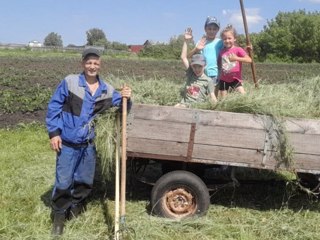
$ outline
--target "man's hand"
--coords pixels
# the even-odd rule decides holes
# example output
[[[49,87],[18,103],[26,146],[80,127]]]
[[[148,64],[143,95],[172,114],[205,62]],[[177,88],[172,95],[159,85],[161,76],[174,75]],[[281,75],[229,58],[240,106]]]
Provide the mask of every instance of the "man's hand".
[[[131,92],[132,92],[130,87],[126,86],[124,86],[121,90],[121,96],[129,99],[131,98]]]
[[[51,149],[57,152],[61,152],[60,151],[62,147],[62,141],[60,136],[56,136],[50,139],[50,145]]]

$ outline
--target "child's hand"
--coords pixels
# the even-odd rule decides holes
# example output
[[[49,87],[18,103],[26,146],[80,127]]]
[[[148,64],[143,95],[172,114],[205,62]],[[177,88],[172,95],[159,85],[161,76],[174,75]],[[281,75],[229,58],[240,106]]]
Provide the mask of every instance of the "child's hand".
[[[185,30],[184,38],[186,41],[192,39],[193,37],[192,33],[192,29],[190,27]]]
[[[248,45],[247,44],[246,48],[248,52],[253,50],[253,48],[252,44]]]
[[[228,54],[228,58],[230,62],[233,62],[238,60],[238,57],[233,53],[229,55]]]
[[[198,51],[202,50],[205,46],[206,42],[206,38],[204,35],[200,40],[196,46],[196,48]]]

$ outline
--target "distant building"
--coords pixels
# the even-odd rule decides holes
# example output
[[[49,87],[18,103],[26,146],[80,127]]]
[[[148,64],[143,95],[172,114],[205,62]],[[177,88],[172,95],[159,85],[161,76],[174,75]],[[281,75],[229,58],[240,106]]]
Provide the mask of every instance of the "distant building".
[[[143,45],[129,45],[128,47],[130,52],[137,53],[138,53],[145,47],[149,45],[150,45],[149,39],[148,41],[147,39]]]
[[[42,44],[38,41],[37,41],[33,40],[35,41],[30,41],[28,44],[29,47],[42,47]]]

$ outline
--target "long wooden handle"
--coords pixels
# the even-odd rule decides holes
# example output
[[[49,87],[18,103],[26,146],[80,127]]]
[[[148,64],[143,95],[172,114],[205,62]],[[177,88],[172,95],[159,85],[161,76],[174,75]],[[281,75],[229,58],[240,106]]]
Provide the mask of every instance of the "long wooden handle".
[[[251,44],[248,29],[247,21],[244,7],[243,0],[240,0],[240,4],[242,15],[244,26],[245,33],[246,37],[246,42],[247,46],[250,46]],[[251,67],[253,80],[256,88],[258,87],[258,84],[256,78],[256,71],[254,62],[253,57],[253,51],[251,47],[248,51],[248,53],[252,60]]]
[[[115,225],[114,229],[115,233],[114,234],[115,238],[113,239],[118,240],[119,240],[119,230],[120,210],[120,116],[118,113],[116,121],[116,149],[115,160],[116,158],[115,167]]]
[[[127,99],[128,98],[124,97],[122,99],[122,148],[121,174],[121,209],[120,207],[121,215],[121,219],[124,220],[125,214],[125,210],[126,192],[126,162],[127,158],[126,153],[127,137],[126,135],[127,115]]]

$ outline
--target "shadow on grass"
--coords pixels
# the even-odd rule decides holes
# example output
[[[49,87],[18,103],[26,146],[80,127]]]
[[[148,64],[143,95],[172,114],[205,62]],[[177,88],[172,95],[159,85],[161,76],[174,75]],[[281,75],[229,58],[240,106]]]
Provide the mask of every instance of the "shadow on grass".
[[[51,186],[46,192],[42,194],[40,198],[46,207],[51,208],[51,199],[53,188],[53,186]]]
[[[107,198],[108,200],[108,195],[110,195],[111,197],[108,186],[112,186],[102,177],[102,171],[100,166],[99,163],[96,165],[96,169],[93,187],[92,191],[86,200],[85,202],[86,206],[88,203],[97,201],[100,203],[101,209],[103,213],[105,223],[108,227],[110,229],[114,228],[113,227],[113,219],[110,214],[109,211],[108,206],[106,203]],[[55,186],[51,186],[47,191],[42,194],[40,198],[46,207],[51,208],[51,199],[53,188]]]
[[[230,176],[230,169],[213,173],[207,170],[202,178],[208,186],[212,184],[216,186],[216,190],[210,192],[211,200],[211,204],[216,205],[221,205],[227,207],[236,207],[252,209],[263,211],[286,208],[297,212],[303,209],[313,211],[320,211],[320,203],[317,197],[300,190],[294,181],[288,181],[281,175],[273,171],[265,171],[259,170],[238,168],[235,178],[239,177],[239,185],[232,184]],[[156,165],[146,167],[143,174],[132,174],[132,172],[140,172],[131,169],[128,173],[127,194],[128,200],[134,201],[139,200],[150,201],[150,196],[153,185],[142,183],[145,182],[154,183],[161,175],[161,166]],[[138,175],[138,178],[143,180],[142,182],[136,180],[134,175]],[[146,208],[150,214],[150,203]]]
[[[235,187],[227,187],[211,193],[211,204],[220,205],[227,207],[236,207],[252,209],[264,211],[287,208],[297,212],[302,210],[302,209],[314,211],[320,211],[319,201],[317,198],[299,190],[291,183],[287,183],[284,181],[273,181],[253,181],[249,183],[245,181],[243,182],[240,181],[240,185]]]
[[[234,184],[231,178],[225,179],[228,184],[217,188],[217,190],[210,192],[211,199],[211,203],[228,207],[239,207],[264,211],[287,208],[296,211],[300,211],[303,209],[314,211],[320,211],[319,199],[315,195],[306,193],[299,188],[297,184],[297,180],[292,178],[294,176],[287,176],[288,173],[283,175],[273,171],[242,168],[236,168],[236,174],[233,176],[239,181]],[[217,182],[217,179],[223,179],[220,174],[222,173],[218,173],[213,180]],[[230,169],[228,169],[226,174],[230,174]]]

